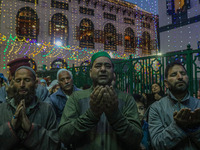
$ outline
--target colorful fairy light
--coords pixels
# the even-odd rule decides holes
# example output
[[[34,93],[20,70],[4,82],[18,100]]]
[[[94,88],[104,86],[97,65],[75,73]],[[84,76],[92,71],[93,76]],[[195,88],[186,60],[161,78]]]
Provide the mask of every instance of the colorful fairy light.
[[[105,50],[111,54],[113,59],[129,59],[129,55],[132,55],[134,59],[143,55],[142,48],[142,42],[141,42],[143,30],[148,31],[150,35],[153,35],[150,40],[155,42],[151,45],[157,44],[157,37],[155,29],[157,28],[157,24],[154,23],[159,20],[154,20],[157,16],[142,10],[135,5],[121,0],[107,0],[101,2],[107,4],[103,10],[100,2],[94,9],[93,3],[86,3],[86,1],[81,1],[79,6],[71,1],[59,0],[60,4],[55,6],[51,3],[48,2],[51,0],[44,0],[39,4],[34,0],[33,3],[24,1],[5,1],[3,0],[1,4],[1,10],[6,11],[9,7],[10,14],[9,19],[4,19],[9,15],[3,12],[2,14],[4,18],[2,21],[2,27],[6,26],[10,26],[9,30],[0,35],[1,52],[0,56],[5,70],[6,68],[6,64],[11,60],[25,55],[34,59],[38,65],[46,65],[48,70],[50,69],[50,65],[55,59],[59,58],[64,59],[70,68],[73,64],[78,67],[83,62],[89,60],[94,53],[104,50],[104,41],[94,41],[94,48],[86,42],[86,47],[81,45],[81,37],[95,35],[99,34],[101,40],[102,40],[101,33],[105,33],[104,26],[106,23],[103,13],[104,12],[111,15],[107,17],[108,23],[112,23],[116,29],[116,35],[113,37],[116,41],[116,50],[107,49],[109,50]],[[133,29],[136,43],[134,52],[124,52],[124,27]],[[19,30],[20,23],[23,22],[23,18],[31,17],[35,15],[35,21],[32,26],[28,27],[29,31],[23,30]],[[89,28],[89,21],[83,22],[83,28],[80,28],[81,21],[85,18],[92,21],[94,25],[93,29]],[[150,20],[152,18],[154,28],[150,29],[142,26],[142,22],[147,24]],[[124,24],[124,18],[129,18],[128,21],[135,20],[133,24]],[[81,14],[79,8],[82,7],[86,10],[86,14]],[[18,33],[25,33],[21,35],[30,34],[34,38],[22,36]],[[77,36],[78,29],[84,29],[81,35]],[[19,10],[24,10],[28,16],[24,17],[25,13],[21,13],[17,14]],[[108,20],[108,18],[112,19],[112,15],[116,15],[116,21]],[[131,36],[127,35],[125,40],[130,41],[131,40]],[[56,14],[59,16],[56,21],[52,20]],[[22,21],[21,22],[17,22],[16,16],[23,15],[17,19]],[[56,33],[62,34],[62,36],[58,38]],[[114,7],[119,7],[117,6],[121,5],[120,9],[116,12],[118,10]],[[157,51],[157,46],[153,46],[155,51]],[[69,10],[68,6],[73,11],[69,13]],[[149,16],[146,21],[144,16]],[[30,14],[25,10],[30,10]],[[94,10],[94,15],[92,15],[92,10]],[[65,25],[69,27],[65,29]],[[32,17],[29,21],[34,19]],[[70,25],[70,31],[68,30]],[[94,38],[93,40],[98,40]]]

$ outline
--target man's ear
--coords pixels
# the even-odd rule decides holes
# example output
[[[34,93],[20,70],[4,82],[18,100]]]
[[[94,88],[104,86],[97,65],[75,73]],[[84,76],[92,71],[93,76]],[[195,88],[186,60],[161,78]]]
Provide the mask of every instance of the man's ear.
[[[164,83],[167,89],[169,87],[168,82],[165,78]]]

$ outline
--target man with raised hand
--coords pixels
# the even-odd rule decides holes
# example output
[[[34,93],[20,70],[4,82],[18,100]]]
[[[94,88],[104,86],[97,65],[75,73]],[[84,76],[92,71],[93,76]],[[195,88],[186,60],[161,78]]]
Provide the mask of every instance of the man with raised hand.
[[[149,116],[149,130],[152,143],[153,147],[158,150],[166,150],[170,149],[183,150],[200,150],[200,101],[195,98],[190,96],[189,91],[188,93],[189,80],[186,69],[182,64],[177,62],[172,63],[168,64],[165,70],[165,85],[168,89],[168,96],[167,96],[156,102],[150,107]]]
[[[134,98],[130,95],[113,88],[112,83],[114,76],[114,65],[108,53],[104,52],[98,52],[93,55],[91,61],[91,65],[90,76],[93,82],[93,86],[89,89],[81,91],[74,92],[69,98],[66,104],[61,120],[59,127],[59,136],[62,142],[66,145],[72,144],[76,149],[87,150],[129,150],[138,149],[142,136],[142,131],[141,126],[138,115],[137,108]]]
[[[15,72],[13,79],[13,85],[14,95],[12,99],[6,103],[1,103],[0,106],[0,144],[0,149],[3,150],[13,149],[18,150],[32,149],[37,150],[55,150],[60,148],[60,143],[58,137],[56,126],[56,117],[55,113],[50,105],[46,103],[39,101],[35,94],[36,82],[37,84],[35,71],[31,68],[26,66],[20,66]]]
[[[30,58],[29,58],[25,56],[26,57],[19,58],[12,60],[6,64],[8,65],[6,66],[9,66],[9,74],[8,81],[9,79],[9,84],[6,84],[6,86],[0,88],[0,101],[3,102],[9,101],[13,96],[14,95],[13,90],[13,82],[12,80],[14,76],[15,71],[21,66],[26,66],[31,67],[30,60]],[[39,84],[38,84],[36,88],[35,87],[36,92],[36,96],[37,96],[39,100],[43,101],[48,97],[49,93],[46,87],[44,87]]]

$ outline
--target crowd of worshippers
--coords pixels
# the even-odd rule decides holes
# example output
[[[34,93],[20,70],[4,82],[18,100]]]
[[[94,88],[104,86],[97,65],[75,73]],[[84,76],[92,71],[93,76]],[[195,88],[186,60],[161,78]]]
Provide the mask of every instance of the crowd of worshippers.
[[[114,70],[114,65],[110,56],[107,52],[97,52],[91,58],[90,78],[92,79],[92,83],[91,87],[79,88],[74,85],[72,73],[66,69],[60,69],[57,73],[57,79],[52,81],[50,77],[39,79],[29,63],[30,59],[26,57],[20,58],[13,60],[6,65],[10,67],[8,79],[1,73],[0,76],[1,81],[0,96],[0,150],[155,150],[200,150],[200,100],[191,96],[188,90],[189,80],[185,67],[180,62],[173,62],[167,65],[165,69],[165,78],[164,83],[167,90],[165,93],[159,83],[154,83],[151,88],[152,94],[131,94],[117,89],[115,85],[116,76]]]

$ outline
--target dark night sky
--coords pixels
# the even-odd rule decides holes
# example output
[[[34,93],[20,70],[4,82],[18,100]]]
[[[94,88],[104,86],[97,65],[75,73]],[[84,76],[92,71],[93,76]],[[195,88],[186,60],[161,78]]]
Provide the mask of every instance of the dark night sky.
[[[123,0],[126,1],[136,4],[141,8],[145,10],[154,14],[158,14],[158,7],[157,9],[158,0]]]

